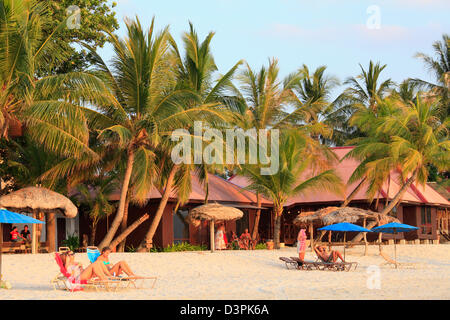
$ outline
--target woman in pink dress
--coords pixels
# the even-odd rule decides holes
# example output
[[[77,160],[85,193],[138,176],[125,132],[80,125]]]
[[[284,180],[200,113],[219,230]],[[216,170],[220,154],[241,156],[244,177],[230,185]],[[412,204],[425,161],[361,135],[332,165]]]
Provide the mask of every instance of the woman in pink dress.
[[[300,229],[297,239],[297,253],[298,251],[300,261],[304,262],[304,258],[306,249],[306,241],[307,237],[306,234],[305,229]]]
[[[218,250],[224,250],[226,249],[225,234],[225,230],[224,225],[220,225],[215,235],[215,248]]]

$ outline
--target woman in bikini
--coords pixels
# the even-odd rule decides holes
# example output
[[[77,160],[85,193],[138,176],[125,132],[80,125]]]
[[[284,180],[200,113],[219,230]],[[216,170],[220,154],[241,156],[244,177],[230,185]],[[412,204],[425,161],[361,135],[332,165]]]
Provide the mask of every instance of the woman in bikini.
[[[324,246],[316,246],[314,249],[318,257],[319,257],[325,262],[331,263],[332,262],[336,262],[338,258],[343,262],[345,262],[340,252],[338,251],[332,250],[328,255]]]
[[[299,255],[299,259],[302,263],[304,260],[306,248],[306,242],[307,238],[306,234],[305,229],[300,229],[300,230],[297,237],[297,251]]]
[[[92,278],[97,277],[102,280],[107,280],[111,279],[111,275],[105,273],[101,263],[94,262],[84,269],[81,264],[82,263],[75,262],[74,257],[74,251],[67,251],[60,255],[62,261],[67,271],[71,276],[74,280],[73,282],[79,283],[80,281],[89,280]]]
[[[104,247],[101,252],[101,254],[96,261],[101,263],[104,269],[105,273],[109,275],[110,276],[119,276],[123,271],[128,277],[139,278],[139,276],[135,275],[132,271],[128,264],[124,261],[123,260],[113,265],[112,264],[109,260],[109,254],[110,254],[112,250],[108,247]]]

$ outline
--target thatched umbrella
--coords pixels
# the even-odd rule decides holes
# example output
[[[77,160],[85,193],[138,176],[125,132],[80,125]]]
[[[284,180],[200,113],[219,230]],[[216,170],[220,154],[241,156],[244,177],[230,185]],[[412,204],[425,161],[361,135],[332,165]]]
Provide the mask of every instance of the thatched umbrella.
[[[365,228],[367,220],[375,220],[382,223],[395,222],[399,222],[399,220],[393,217],[379,214],[381,213],[354,207],[327,207],[313,212],[304,212],[298,215],[294,220],[294,224],[302,226],[309,224],[311,237],[311,248],[313,248],[313,240],[312,229],[313,225],[328,225],[345,222],[351,223],[362,222]],[[366,244],[366,253],[367,251],[367,240],[364,235],[364,240]]]
[[[186,218],[188,222],[197,226],[199,225],[201,220],[205,220],[210,221],[210,230],[211,252],[214,252],[214,224],[218,221],[226,221],[239,219],[243,217],[243,212],[236,208],[229,206],[222,205],[217,203],[210,203],[208,204],[202,205],[191,210]]]
[[[24,212],[33,212],[33,218],[36,218],[37,213],[40,212],[47,213],[49,217],[47,225],[49,244],[49,250],[55,250],[54,235],[56,228],[54,216],[55,213],[61,213],[68,218],[73,218],[77,215],[78,211],[77,207],[73,204],[71,200],[64,196],[58,193],[42,187],[27,187],[0,197],[0,207],[3,207],[13,211]],[[33,239],[32,250],[34,254],[36,250],[36,232],[35,225],[33,225]]]

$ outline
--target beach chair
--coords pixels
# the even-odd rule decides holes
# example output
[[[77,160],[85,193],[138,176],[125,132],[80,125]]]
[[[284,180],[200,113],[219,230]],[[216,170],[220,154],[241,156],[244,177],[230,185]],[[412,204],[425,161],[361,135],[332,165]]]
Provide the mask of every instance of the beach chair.
[[[291,258],[285,257],[279,257],[279,259],[285,263],[287,269],[293,268],[291,269],[306,270],[318,270],[318,266],[316,262],[312,261],[302,261],[297,257],[289,257]]]
[[[389,265],[395,267],[396,264],[399,267],[412,267],[415,265],[412,263],[397,262],[391,258],[385,253],[381,250],[380,251],[380,256],[383,257],[386,262],[384,263],[387,265]]]
[[[122,276],[118,276],[118,277],[121,281],[128,282],[128,286],[126,287],[133,287],[136,289],[140,289],[144,287],[145,280],[153,280],[153,282],[151,288],[153,289],[155,284],[157,280],[157,277],[134,277]],[[86,249],[87,256],[91,263],[93,263],[97,260],[101,253],[100,252],[98,248],[94,246],[88,246]]]
[[[354,266],[354,271],[357,267],[358,263],[356,262],[330,262],[325,260],[314,250],[316,254],[317,258],[316,262],[318,263],[319,269],[320,270],[342,271],[350,271]]]
[[[101,288],[107,291],[116,291],[121,285],[121,280],[101,280],[97,279],[88,281],[84,280],[77,283],[73,278],[67,271],[63,263],[59,253],[55,253],[55,260],[58,265],[60,272],[50,281],[56,291],[58,289],[71,291],[71,292],[84,290],[85,289],[94,289],[98,292]]]

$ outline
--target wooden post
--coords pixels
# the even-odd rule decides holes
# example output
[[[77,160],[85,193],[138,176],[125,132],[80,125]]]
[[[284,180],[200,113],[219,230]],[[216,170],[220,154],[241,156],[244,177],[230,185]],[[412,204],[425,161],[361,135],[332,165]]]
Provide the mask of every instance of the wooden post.
[[[331,249],[331,242],[332,232],[330,229],[328,236],[329,251],[330,253]]]
[[[214,234],[214,219],[210,220],[210,241],[211,253],[213,253],[215,248],[214,237],[215,239]]]
[[[32,224],[32,237],[31,250],[32,254],[36,254],[37,252],[36,248],[37,248],[36,244],[37,234],[37,224]],[[33,211],[32,216],[35,220],[37,217],[36,211]]]
[[[55,213],[49,213],[47,214],[46,233],[48,246],[48,250],[50,253],[56,251],[56,217]]]
[[[346,232],[344,232],[344,260],[346,260]]]
[[[3,234],[2,223],[0,223],[0,284],[2,280],[2,254],[3,238]]]
[[[313,228],[313,224],[311,221],[309,228],[310,238],[310,242],[311,250],[314,251],[314,241]]]
[[[368,248],[367,235],[368,234],[364,233],[364,237],[365,247],[364,255],[365,257],[368,253]],[[363,227],[366,228],[366,220],[364,217],[363,223]]]

